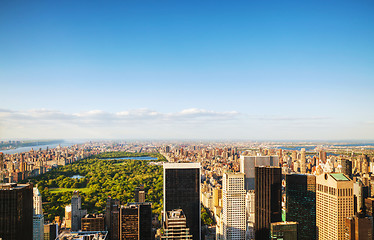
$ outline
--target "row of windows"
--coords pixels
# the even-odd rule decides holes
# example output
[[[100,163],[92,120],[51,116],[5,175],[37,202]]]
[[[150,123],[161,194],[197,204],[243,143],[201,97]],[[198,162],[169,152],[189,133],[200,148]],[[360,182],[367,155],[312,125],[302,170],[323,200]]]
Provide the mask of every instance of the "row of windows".
[[[353,194],[353,189],[349,188],[341,189],[337,189],[330,187],[319,184],[317,184],[317,189],[318,191],[326,193],[331,195],[344,196],[352,196]]]

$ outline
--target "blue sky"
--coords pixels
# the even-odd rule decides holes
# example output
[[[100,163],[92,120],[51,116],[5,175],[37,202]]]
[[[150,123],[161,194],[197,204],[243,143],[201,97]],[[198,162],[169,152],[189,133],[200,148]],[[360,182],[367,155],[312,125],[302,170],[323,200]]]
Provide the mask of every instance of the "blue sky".
[[[0,1],[0,80],[2,92],[0,96],[0,138],[158,138],[221,139],[316,139],[321,140],[374,139],[374,2],[368,1],[164,1],[59,1]]]

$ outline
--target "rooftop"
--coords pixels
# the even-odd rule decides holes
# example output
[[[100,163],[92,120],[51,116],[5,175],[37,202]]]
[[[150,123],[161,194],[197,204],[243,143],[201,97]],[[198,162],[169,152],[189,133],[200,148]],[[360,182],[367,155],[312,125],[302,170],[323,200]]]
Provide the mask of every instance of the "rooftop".
[[[331,178],[332,177],[337,181],[350,181],[350,179],[346,177],[343,173],[330,173]]]

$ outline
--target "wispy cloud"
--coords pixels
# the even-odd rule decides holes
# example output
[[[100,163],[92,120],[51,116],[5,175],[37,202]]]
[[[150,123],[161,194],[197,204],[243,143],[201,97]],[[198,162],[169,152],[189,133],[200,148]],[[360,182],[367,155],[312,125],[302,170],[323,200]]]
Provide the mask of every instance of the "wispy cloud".
[[[0,137],[10,137],[15,134],[18,137],[29,137],[30,132],[38,135],[47,133],[50,135],[57,134],[55,135],[67,134],[71,135],[80,133],[84,135],[95,136],[100,136],[104,135],[109,136],[115,132],[116,135],[122,133],[125,135],[130,133],[135,136],[137,133],[141,134],[152,132],[154,135],[158,131],[159,134],[168,130],[186,127],[199,127],[209,124],[218,124],[224,122],[236,120],[240,114],[236,111],[220,112],[194,108],[174,112],[165,113],[147,109],[138,109],[115,112],[113,113],[100,110],[93,110],[74,113],[65,113],[57,110],[35,109],[24,111],[16,111],[0,109]]]
[[[56,110],[44,109],[34,109],[23,111],[17,111],[5,109],[0,109],[0,138],[201,138],[217,138],[234,139],[239,138],[256,139],[283,139],[288,138],[307,139],[313,137],[318,138],[327,132],[342,131],[334,124],[334,120],[323,116],[319,116],[253,115],[241,113],[237,111],[217,111],[195,108],[184,109],[176,112],[162,112],[144,108],[111,112],[100,110],[92,110],[73,113],[68,113]]]

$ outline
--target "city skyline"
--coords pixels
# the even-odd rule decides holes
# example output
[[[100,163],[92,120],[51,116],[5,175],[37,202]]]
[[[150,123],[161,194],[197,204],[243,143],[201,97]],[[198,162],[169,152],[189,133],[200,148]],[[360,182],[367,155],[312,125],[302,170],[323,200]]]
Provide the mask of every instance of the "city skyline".
[[[327,3],[322,1],[304,2],[291,1],[262,3],[258,2],[197,2],[171,1],[115,2],[109,3],[64,1],[60,3],[41,2],[35,3],[25,1],[21,3],[2,1],[0,5],[0,80],[3,90],[0,96],[0,138],[5,139],[75,138],[94,139],[199,139],[298,140],[374,140],[374,114],[372,110],[374,83],[374,29],[373,2],[332,1]]]

